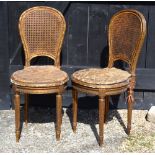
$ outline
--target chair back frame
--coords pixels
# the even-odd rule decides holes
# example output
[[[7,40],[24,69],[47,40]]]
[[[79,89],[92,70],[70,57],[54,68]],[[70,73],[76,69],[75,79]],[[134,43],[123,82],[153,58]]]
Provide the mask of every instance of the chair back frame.
[[[38,7],[33,7],[23,12],[19,20],[19,30],[24,49],[25,57],[25,67],[30,66],[30,63],[33,58],[39,56],[46,56],[54,60],[54,65],[59,68],[60,68],[60,56],[62,45],[64,38],[66,27],[66,23],[64,17],[61,12],[53,8],[45,6],[36,6]]]
[[[108,36],[109,52],[109,60],[108,67],[110,67],[111,68],[114,64],[115,61],[120,60],[125,61],[129,66],[129,71],[133,77],[135,74],[138,58],[144,41],[146,33],[146,22],[145,18],[139,11],[130,9],[126,9],[121,11],[120,11],[113,16],[110,21],[108,32]],[[136,41],[135,47],[132,49],[131,54],[130,60],[127,55],[129,53],[121,53],[121,52],[117,54],[113,53],[115,52],[112,48],[113,44],[113,40],[114,40],[112,32],[115,33],[115,31],[113,31],[114,27],[117,28],[114,22],[122,16],[125,15],[127,15],[127,17],[131,15],[136,19],[137,17],[137,21],[139,20],[139,35]],[[128,27],[128,25],[124,25],[127,19],[127,18],[122,20],[124,20],[124,23],[121,23],[122,25],[120,25],[122,31],[124,27],[124,29],[129,30],[125,27]],[[118,39],[118,44],[115,45],[119,46],[119,41]],[[131,25],[134,24],[131,20]],[[124,44],[126,42],[125,38],[124,40]],[[123,25],[123,27],[121,26]],[[124,32],[125,34],[125,31]],[[134,34],[133,35],[134,37]]]

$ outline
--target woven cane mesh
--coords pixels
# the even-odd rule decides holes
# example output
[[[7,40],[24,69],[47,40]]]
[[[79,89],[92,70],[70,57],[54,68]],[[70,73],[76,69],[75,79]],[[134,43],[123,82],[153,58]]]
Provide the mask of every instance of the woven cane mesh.
[[[27,52],[31,55],[31,54],[35,55],[51,55],[53,59],[55,59],[60,46],[62,46],[60,44],[63,38],[65,26],[64,18],[63,20],[62,16],[59,12],[54,9],[45,7],[40,7],[36,8],[36,6],[33,10],[33,8],[25,12],[23,16],[21,16],[20,23],[20,28],[22,40],[24,40],[24,43],[26,47]]]
[[[110,53],[114,59],[120,58],[123,60],[125,60],[130,63],[134,57],[137,51],[135,51],[135,49],[140,40],[142,36],[142,24],[140,19],[137,14],[136,14],[132,12],[123,12],[114,17],[111,21],[109,27],[109,33],[110,49]]]

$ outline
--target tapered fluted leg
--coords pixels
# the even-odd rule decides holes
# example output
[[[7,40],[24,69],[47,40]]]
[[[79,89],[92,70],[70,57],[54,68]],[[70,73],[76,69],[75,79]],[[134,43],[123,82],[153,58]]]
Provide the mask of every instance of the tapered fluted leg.
[[[28,98],[28,94],[24,94],[25,99],[24,97],[25,101],[24,108],[24,118],[25,124],[27,127],[28,119],[28,101],[29,103]]]
[[[73,89],[72,91],[73,103],[73,109],[72,107],[73,115],[73,132],[76,132],[77,122],[77,110],[78,102],[77,98],[78,94],[77,90]]]
[[[17,92],[16,91],[14,97],[15,111],[15,121],[16,135],[16,142],[19,142],[20,136],[20,94]]]
[[[127,134],[129,135],[131,130],[131,126],[132,112],[134,100],[133,92],[134,94],[133,89],[129,88],[127,101],[128,105],[128,109],[127,120]]]
[[[103,135],[104,131],[104,121],[105,107],[105,97],[99,97],[99,145],[102,146],[103,145],[104,133]]]
[[[107,117],[109,110],[109,96],[106,96],[105,99],[105,113],[104,122],[106,122]]]
[[[56,97],[56,139],[59,140],[60,140],[61,129],[62,117],[62,95],[61,94],[57,94]]]

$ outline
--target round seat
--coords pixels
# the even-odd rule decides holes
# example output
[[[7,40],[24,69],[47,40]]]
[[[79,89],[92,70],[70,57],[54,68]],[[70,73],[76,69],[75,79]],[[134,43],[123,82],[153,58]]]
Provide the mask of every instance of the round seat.
[[[59,86],[65,84],[68,80],[68,76],[65,72],[54,66],[51,66],[48,65],[44,66],[33,66],[25,67],[24,69],[20,70],[17,71],[12,74],[11,78],[11,82],[16,85],[20,86],[31,87],[42,87]]]
[[[113,88],[121,86],[124,86],[128,84],[129,83],[129,79],[131,75],[126,71],[122,71],[124,70],[119,69],[112,67],[114,68],[103,68],[105,69],[97,68],[92,68],[80,70],[73,73],[72,77],[72,81],[81,85],[93,88]]]

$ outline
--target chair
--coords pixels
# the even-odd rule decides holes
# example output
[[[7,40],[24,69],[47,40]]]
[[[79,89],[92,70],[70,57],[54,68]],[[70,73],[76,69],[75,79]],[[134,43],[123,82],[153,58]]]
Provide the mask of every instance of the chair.
[[[34,7],[29,9],[22,13],[19,20],[19,28],[20,34],[24,49],[25,55],[25,64],[24,69],[14,72],[11,77],[11,80],[14,92],[15,115],[16,137],[16,141],[18,142],[20,138],[20,93],[23,93],[25,96],[25,106],[24,110],[25,116],[25,120],[26,126],[28,121],[28,94],[45,94],[56,93],[56,139],[59,141],[60,137],[62,118],[62,94],[66,88],[66,84],[68,80],[68,76],[65,72],[60,69],[60,54],[64,36],[66,28],[65,20],[62,14],[57,10],[50,7],[40,6],[38,7]],[[50,58],[54,60],[54,65],[50,65],[34,66],[31,65],[31,60],[38,56],[45,56]]]
[[[73,97],[73,130],[75,133],[77,125],[77,121],[78,91],[91,94],[98,95],[99,99],[99,145],[101,146],[103,145],[104,119],[109,107],[109,96],[119,94],[128,90],[128,95],[127,99],[128,105],[127,130],[127,134],[130,134],[131,126],[132,109],[134,100],[134,94],[135,80],[136,76],[135,74],[137,62],[143,42],[145,37],[146,31],[146,22],[144,16],[139,12],[135,10],[126,9],[119,12],[114,15],[110,21],[108,31],[109,53],[109,60],[108,67],[103,69],[99,68],[92,68],[80,70],[73,73],[71,78],[73,87],[72,93]],[[128,72],[121,69],[114,68],[114,62],[118,60],[122,60],[129,65],[129,70]]]

